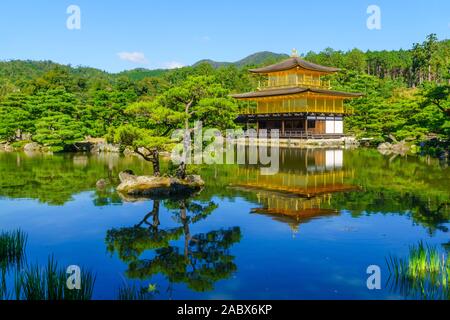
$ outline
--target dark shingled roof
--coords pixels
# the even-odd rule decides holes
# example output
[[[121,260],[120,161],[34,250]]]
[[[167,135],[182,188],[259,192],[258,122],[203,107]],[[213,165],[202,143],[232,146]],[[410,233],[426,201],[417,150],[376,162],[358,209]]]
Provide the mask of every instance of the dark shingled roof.
[[[255,69],[248,70],[253,73],[262,73],[262,74],[274,72],[284,71],[299,67],[305,69],[318,72],[331,73],[339,71],[341,69],[336,68],[323,66],[306,61],[298,57],[292,57],[279,63],[264,67]]]
[[[290,88],[284,88],[276,89],[264,90],[253,92],[232,95],[233,98],[240,99],[245,99],[260,98],[276,96],[292,95],[309,92],[314,93],[336,96],[347,98],[353,98],[363,96],[363,93],[350,93],[346,92],[334,91],[322,89],[309,88],[299,87],[292,87]]]

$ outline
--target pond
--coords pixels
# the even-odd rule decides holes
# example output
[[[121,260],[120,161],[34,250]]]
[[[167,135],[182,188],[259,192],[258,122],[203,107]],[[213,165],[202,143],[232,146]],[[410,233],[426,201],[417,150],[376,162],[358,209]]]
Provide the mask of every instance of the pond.
[[[449,234],[450,202],[450,169],[434,160],[416,157],[383,156],[375,150],[361,149],[282,149],[280,155],[280,171],[274,175],[262,175],[258,167],[241,165],[216,165],[195,167],[207,184],[199,194],[187,199],[126,199],[115,192],[120,170],[131,169],[138,174],[150,174],[150,164],[135,157],[124,157],[113,154],[90,155],[84,154],[47,155],[16,153],[0,153],[0,233],[20,229],[27,235],[26,262],[45,265],[50,255],[62,266],[77,265],[96,274],[93,299],[118,299],[120,288],[148,288],[153,299],[398,299],[424,297],[413,290],[405,290],[393,282],[386,261],[393,256],[406,259],[411,247],[421,242],[437,248],[441,254],[446,254],[450,246]],[[367,268],[373,264],[381,269],[381,289],[369,290]],[[106,188],[99,190],[95,184],[100,178],[109,182]],[[10,283],[14,275],[8,272]]]

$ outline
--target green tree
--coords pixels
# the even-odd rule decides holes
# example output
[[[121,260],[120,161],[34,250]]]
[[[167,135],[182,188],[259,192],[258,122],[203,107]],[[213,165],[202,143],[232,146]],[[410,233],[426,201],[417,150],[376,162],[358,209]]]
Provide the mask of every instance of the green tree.
[[[28,98],[26,95],[19,93],[13,93],[6,96],[4,99],[0,100],[0,140],[13,141],[17,138],[21,139],[23,132],[30,132],[33,125],[31,115],[27,108],[27,102]]]
[[[171,143],[171,141],[168,137],[156,136],[149,130],[136,127],[128,124],[119,127],[111,132],[113,142],[120,144],[123,148],[128,147],[132,149],[136,153],[141,156],[145,160],[151,162],[153,166],[153,172],[154,176],[160,176],[161,173],[160,168],[160,162],[159,155],[161,151],[166,150]]]
[[[348,69],[362,73],[366,71],[367,66],[366,55],[360,50],[355,48],[347,53],[345,56],[345,67]]]
[[[33,136],[33,140],[45,146],[49,147],[51,151],[58,152],[65,150],[76,142],[81,141],[84,137],[83,131],[80,128],[79,123],[69,116],[62,113],[55,113],[37,120],[35,125],[36,129],[35,135]]]
[[[450,117],[450,84],[446,84],[438,85],[434,84],[430,84],[425,86],[424,90],[422,91],[422,95],[425,99],[423,103],[425,105],[434,105],[442,112],[448,117]]]
[[[140,102],[130,105],[127,109],[127,113],[136,115],[140,123],[146,127],[161,135],[161,137],[167,137],[174,129],[183,129],[184,133],[183,144],[185,152],[188,150],[195,121],[202,121],[209,127],[224,129],[235,126],[234,121],[238,113],[237,103],[228,96],[229,91],[225,89],[211,76],[190,76],[181,85],[170,88],[150,102]],[[185,176],[185,167],[183,162],[180,167],[182,171],[179,176]]]
[[[102,136],[106,134],[109,127],[117,127],[124,123],[128,118],[125,112],[127,105],[128,105],[136,100],[137,96],[134,91],[98,90],[93,93],[88,105],[85,107],[80,107],[80,113],[85,124],[92,136]],[[128,83],[124,83],[120,86],[127,88]]]

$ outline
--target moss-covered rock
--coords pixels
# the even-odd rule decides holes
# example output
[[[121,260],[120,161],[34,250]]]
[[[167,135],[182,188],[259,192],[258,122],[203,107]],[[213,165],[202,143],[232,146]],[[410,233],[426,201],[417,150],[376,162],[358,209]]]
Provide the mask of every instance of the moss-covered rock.
[[[173,177],[140,176],[136,176],[132,171],[124,171],[119,174],[121,184],[117,187],[117,191],[122,194],[129,196],[143,197],[162,196],[169,196],[186,195],[194,193],[200,190],[204,186],[204,182],[199,175],[189,175],[184,179],[180,179]]]

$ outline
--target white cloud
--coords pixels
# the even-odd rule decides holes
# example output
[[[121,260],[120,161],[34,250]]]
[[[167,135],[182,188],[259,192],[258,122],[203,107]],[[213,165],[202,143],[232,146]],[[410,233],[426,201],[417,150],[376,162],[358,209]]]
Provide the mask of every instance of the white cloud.
[[[117,54],[121,60],[123,60],[134,63],[139,64],[146,64],[149,62],[148,61],[145,56],[144,53],[140,52],[121,52]]]
[[[163,65],[164,68],[169,69],[175,69],[184,67],[184,64],[181,63],[176,61],[173,61],[165,63]]]

